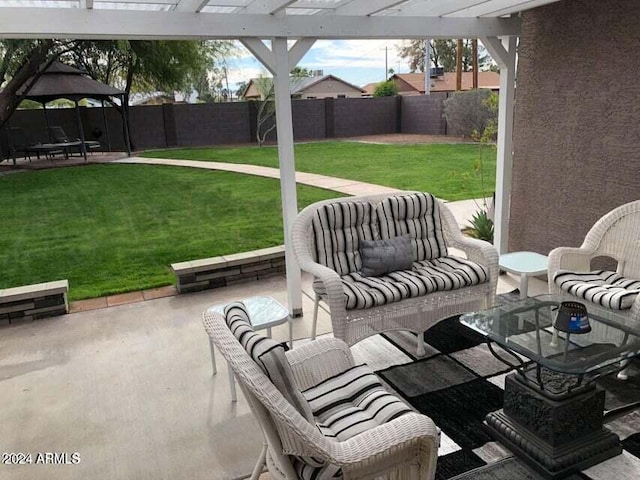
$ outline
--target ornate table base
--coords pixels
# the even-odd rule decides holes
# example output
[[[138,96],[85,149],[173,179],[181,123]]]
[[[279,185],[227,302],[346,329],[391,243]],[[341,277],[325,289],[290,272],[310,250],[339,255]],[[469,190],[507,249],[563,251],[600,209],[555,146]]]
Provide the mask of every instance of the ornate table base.
[[[622,449],[618,436],[603,427],[604,396],[605,392],[593,385],[577,394],[560,399],[550,399],[519,379],[519,374],[512,374],[506,377],[503,410],[489,414],[485,421],[485,426],[489,432],[533,468],[549,479],[559,479],[594,465],[621,453]]]

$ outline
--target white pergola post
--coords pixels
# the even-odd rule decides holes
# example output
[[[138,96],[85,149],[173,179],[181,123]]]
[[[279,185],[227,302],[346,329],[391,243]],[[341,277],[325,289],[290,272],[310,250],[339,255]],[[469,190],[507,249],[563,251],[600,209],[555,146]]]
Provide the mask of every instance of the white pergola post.
[[[492,56],[498,63],[500,67],[500,79],[497,148],[496,183],[496,188],[494,245],[500,254],[508,252],[508,238],[510,203],[512,184],[513,158],[513,133],[514,105],[516,63],[516,48],[517,36],[506,37],[503,41],[495,37],[482,38],[482,42]]]
[[[301,274],[290,240],[290,233],[293,222],[298,212],[295,169],[294,145],[290,83],[290,72],[314,43],[315,39],[303,38],[297,41],[289,51],[286,37],[277,37],[272,40],[271,50],[259,39],[245,39],[241,41],[254,55],[274,76],[274,84],[279,162],[285,248],[286,271],[289,313],[294,317],[302,316],[302,303]]]

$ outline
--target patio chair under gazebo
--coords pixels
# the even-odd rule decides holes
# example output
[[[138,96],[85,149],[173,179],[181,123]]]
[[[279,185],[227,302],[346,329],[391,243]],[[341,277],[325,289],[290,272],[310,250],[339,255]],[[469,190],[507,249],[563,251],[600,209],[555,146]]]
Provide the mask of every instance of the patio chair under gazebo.
[[[57,61],[50,63],[34,82],[28,81],[25,85],[17,94],[23,98],[38,102],[43,105],[48,138],[44,138],[37,149],[45,153],[49,147],[51,151],[62,150],[67,151],[71,148],[77,147],[86,160],[88,148],[95,147],[95,142],[87,142],[79,109],[79,101],[86,98],[90,98],[101,102],[102,106],[104,126],[108,136],[108,126],[104,109],[104,101],[114,104],[113,99],[118,98],[123,106],[125,92],[97,81],[88,76],[85,72]],[[45,103],[61,98],[67,99],[73,102],[75,106],[78,135],[78,141],[60,141],[60,135],[56,133],[61,128],[50,125]],[[123,123],[123,133],[128,156],[131,152],[126,113],[123,108],[121,112]]]

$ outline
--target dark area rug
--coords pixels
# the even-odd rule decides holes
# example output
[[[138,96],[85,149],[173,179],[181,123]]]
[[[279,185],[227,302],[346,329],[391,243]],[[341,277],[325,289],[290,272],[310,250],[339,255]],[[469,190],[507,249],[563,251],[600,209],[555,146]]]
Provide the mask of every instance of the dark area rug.
[[[514,458],[509,458],[497,462],[491,465],[472,470],[463,474],[454,477],[454,480],[546,480],[542,476],[530,469],[525,465]],[[588,479],[585,475],[579,473],[564,478],[567,480],[579,480]]]
[[[542,477],[514,458],[508,450],[490,437],[481,426],[486,415],[501,408],[503,400],[504,377],[510,372],[507,366],[493,357],[486,345],[483,337],[461,324],[456,316],[438,323],[425,334],[426,354],[423,358],[416,358],[417,336],[404,332],[394,332],[374,337],[380,345],[368,349],[363,356],[375,357],[376,352],[388,352],[390,347],[398,350],[399,361],[376,372],[385,383],[395,390],[418,411],[430,417],[443,432],[436,474],[438,480],[460,479],[497,480],[540,480]],[[631,364],[629,380],[623,383],[613,375],[599,380],[598,385],[606,390],[605,421],[608,428],[620,436],[624,450],[623,454],[568,478],[572,480],[584,479],[599,480],[614,478],[618,480],[640,480],[640,370],[638,361]],[[518,300],[517,292],[498,296],[500,303]],[[379,360],[370,363],[382,364]]]

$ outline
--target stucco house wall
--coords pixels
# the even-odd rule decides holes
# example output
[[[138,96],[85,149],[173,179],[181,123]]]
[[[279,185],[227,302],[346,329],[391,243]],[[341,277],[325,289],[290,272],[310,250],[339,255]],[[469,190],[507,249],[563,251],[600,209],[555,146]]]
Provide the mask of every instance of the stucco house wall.
[[[518,65],[514,135],[514,162],[509,235],[509,251],[530,250],[545,254],[556,246],[579,246],[591,226],[603,215],[617,206],[640,198],[640,84],[638,80],[636,55],[640,48],[640,2],[632,0],[581,0],[559,2],[523,13]]]
[[[330,77],[307,88],[302,93],[302,98],[337,98],[340,96],[344,96],[344,98],[360,98],[362,95],[362,91],[347,84]]]

